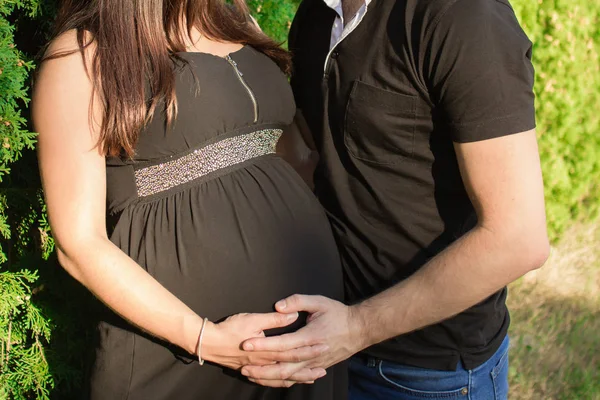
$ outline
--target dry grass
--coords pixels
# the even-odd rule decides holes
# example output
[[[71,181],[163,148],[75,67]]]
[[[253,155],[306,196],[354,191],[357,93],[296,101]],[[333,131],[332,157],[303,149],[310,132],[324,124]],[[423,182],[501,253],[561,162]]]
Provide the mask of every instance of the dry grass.
[[[566,233],[558,247],[554,248],[547,264],[541,269],[530,274],[511,286],[509,294],[509,305],[512,317],[511,335],[512,339],[510,376],[511,382],[511,400],[600,400],[600,225],[589,226],[579,226]]]

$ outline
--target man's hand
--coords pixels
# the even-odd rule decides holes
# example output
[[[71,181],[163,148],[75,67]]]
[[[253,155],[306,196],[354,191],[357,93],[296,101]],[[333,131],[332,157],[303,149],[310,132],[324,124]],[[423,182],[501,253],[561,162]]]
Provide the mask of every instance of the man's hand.
[[[306,346],[286,353],[257,351],[253,352],[246,352],[241,349],[242,343],[249,338],[265,338],[264,330],[288,326],[298,318],[298,312],[285,313],[245,314],[234,315],[217,324],[209,322],[206,327],[202,347],[202,355],[205,360],[236,370],[240,369],[245,365],[266,365],[278,362],[297,362],[311,360],[328,350],[326,346]],[[310,381],[324,375],[325,371],[320,369],[299,371],[297,380]]]
[[[281,352],[280,357],[285,358],[302,348],[319,346],[325,346],[329,349],[310,361],[282,362],[276,364],[259,366],[251,365],[242,368],[242,374],[248,377],[251,381],[266,386],[290,386],[294,383],[308,383],[301,380],[303,375],[308,375],[308,371],[324,369],[343,361],[370,345],[369,338],[365,336],[364,324],[355,308],[347,306],[337,301],[321,296],[295,295],[276,303],[276,311],[283,313],[292,313],[302,311],[310,313],[306,326],[293,333],[265,338],[254,338],[247,340],[243,343],[243,349],[250,352]]]

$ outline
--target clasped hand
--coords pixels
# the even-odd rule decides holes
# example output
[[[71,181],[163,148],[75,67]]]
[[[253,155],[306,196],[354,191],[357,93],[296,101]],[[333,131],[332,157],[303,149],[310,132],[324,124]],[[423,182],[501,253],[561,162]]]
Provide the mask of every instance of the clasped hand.
[[[280,313],[290,315],[302,311],[309,312],[307,324],[296,332],[273,337],[255,337],[244,341],[241,348],[251,355],[264,355],[267,359],[272,356],[271,362],[254,363],[250,358],[250,363],[241,368],[241,373],[253,382],[264,386],[277,387],[289,387],[297,383],[312,383],[326,374],[326,369],[348,358],[369,345],[365,332],[364,323],[355,308],[347,306],[337,301],[321,296],[294,295],[277,303],[276,310]]]

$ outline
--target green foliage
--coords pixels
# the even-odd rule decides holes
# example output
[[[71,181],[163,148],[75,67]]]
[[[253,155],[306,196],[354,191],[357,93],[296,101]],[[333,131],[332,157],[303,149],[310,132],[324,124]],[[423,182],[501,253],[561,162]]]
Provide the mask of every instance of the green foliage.
[[[30,15],[34,15],[39,6],[39,1],[11,1],[1,0],[0,5],[0,93],[2,93],[0,100],[0,180],[10,171],[9,165],[21,157],[24,148],[33,149],[35,141],[35,135],[26,129],[27,122],[21,115],[19,101],[23,105],[27,105],[28,101],[27,94],[28,89],[25,82],[28,77],[28,72],[34,67],[31,62],[24,61],[24,56],[14,47],[13,36],[14,27],[5,19],[17,6]],[[7,229],[3,226],[0,230]]]
[[[48,234],[49,229],[43,213],[44,208],[40,191],[36,188],[30,189],[18,188],[24,184],[19,181],[23,171],[11,171],[11,166],[23,157],[26,150],[34,150],[35,134],[29,131],[27,120],[22,114],[29,102],[27,82],[34,64],[14,46],[15,25],[9,21],[15,11],[26,18],[34,18],[42,7],[39,0],[20,1],[0,0],[0,218],[0,399],[48,398],[54,383],[45,354],[45,349],[50,339],[52,326],[35,297],[40,290],[38,283],[40,263],[33,262],[32,253],[47,257],[52,252],[53,244]]]
[[[264,31],[278,42],[283,44],[287,44],[287,35],[297,7],[302,0],[249,0],[248,4],[253,14],[261,28]]]
[[[534,44],[534,64],[536,68],[536,78],[537,114],[540,150],[546,188],[546,199],[549,231],[553,240],[557,240],[566,227],[575,219],[590,218],[597,216],[600,205],[600,116],[598,109],[600,101],[600,4],[594,1],[580,0],[512,0],[513,5],[525,30]]]
[[[0,326],[0,335],[2,339],[0,350],[0,355],[2,359],[2,375],[0,379],[0,396],[4,398],[24,398],[24,393],[36,393],[38,398],[48,398],[49,392],[52,385],[52,378],[49,372],[49,367],[46,361],[43,346],[49,341],[51,328],[49,322],[44,316],[39,308],[31,301],[32,293],[31,287],[38,279],[38,275],[27,270],[22,270],[18,272],[0,272],[0,316],[3,322]]]

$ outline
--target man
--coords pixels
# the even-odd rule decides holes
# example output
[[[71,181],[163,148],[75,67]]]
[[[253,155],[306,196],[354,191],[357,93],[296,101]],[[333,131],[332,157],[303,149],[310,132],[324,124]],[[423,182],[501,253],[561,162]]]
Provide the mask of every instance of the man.
[[[291,335],[248,340],[243,346],[247,351],[266,350],[302,353],[307,346],[327,345],[327,351],[312,361],[243,368],[242,372],[258,383],[275,386],[311,381],[321,370],[357,354],[350,361],[350,397],[354,400],[370,399],[459,398],[474,400],[506,399],[508,386],[506,285],[544,263],[549,253],[543,198],[543,186],[536,141],[531,46],[507,0],[303,0],[289,36],[295,67],[292,83],[297,102],[315,138],[320,161],[315,174],[315,191],[328,213],[344,265],[348,306],[320,297],[295,295],[275,305],[280,312],[309,311],[308,325]]]

